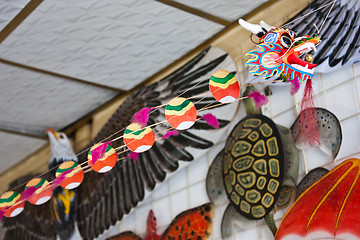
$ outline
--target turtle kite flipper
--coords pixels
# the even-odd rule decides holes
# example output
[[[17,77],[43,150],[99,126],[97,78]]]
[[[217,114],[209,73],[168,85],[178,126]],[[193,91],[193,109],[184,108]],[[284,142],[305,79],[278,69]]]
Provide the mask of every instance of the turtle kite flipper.
[[[310,135],[313,133],[306,126],[306,124],[301,124],[301,122],[304,118],[303,115],[306,115],[305,111],[311,111],[314,115],[317,125],[317,129],[319,133],[320,147],[319,145],[320,150],[333,159],[336,157],[340,149],[341,144],[342,140],[342,132],[340,123],[336,116],[328,110],[323,108],[314,108],[312,109],[307,109],[304,111],[302,111],[294,122],[291,128],[292,133],[295,140],[296,147],[301,150],[309,147],[304,138],[306,135]]]

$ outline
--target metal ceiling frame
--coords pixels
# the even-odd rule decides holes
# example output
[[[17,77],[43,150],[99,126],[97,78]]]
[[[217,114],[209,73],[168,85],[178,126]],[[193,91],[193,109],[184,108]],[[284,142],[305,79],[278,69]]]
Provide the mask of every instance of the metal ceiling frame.
[[[3,29],[0,33],[0,44],[20,25],[39,5],[44,1],[42,0],[30,0],[30,2],[13,18]]]
[[[197,16],[208,20],[225,26],[228,26],[232,24],[232,22],[226,20],[208,13],[202,11],[184,4],[171,0],[154,0],[156,1],[167,5],[181,10],[186,12]]]
[[[0,63],[44,74],[64,79],[64,80],[76,82],[104,89],[118,92],[117,96],[101,106],[87,114],[82,118],[67,126],[63,129],[75,129],[73,125],[79,127],[80,123],[84,123],[90,120],[92,115],[94,115],[100,109],[102,109],[112,101],[120,96],[130,92],[142,85],[148,83],[147,79],[140,83],[129,91],[125,91],[121,89],[85,80],[38,68],[1,58],[0,59]],[[44,0],[30,0],[26,5],[4,28],[0,33],[0,44],[41,4]],[[228,21],[194,8],[188,6],[172,0],[154,0],[156,1],[175,8],[225,26],[230,26],[232,23]],[[20,131],[16,128],[10,127],[0,123],[0,131],[13,134],[29,137],[42,139],[46,139],[45,135],[34,133],[31,131]],[[148,78],[150,80],[153,76]]]
[[[0,123],[0,132],[2,132],[17,135],[25,137],[35,138],[45,140],[49,139],[48,138],[45,134],[41,135],[40,135],[36,133],[32,133],[32,132],[28,130],[24,130],[22,131],[17,128],[12,127],[8,126],[5,125]]]
[[[5,64],[24,69],[48,75],[55,77],[61,78],[64,80],[76,82],[104,89],[109,90],[115,91],[120,93],[124,93],[127,92],[121,89],[117,88],[116,88],[101,84],[81,79],[69,76],[54,72],[45,70],[27,65],[8,60],[1,58],[0,59],[0,63],[1,63]]]

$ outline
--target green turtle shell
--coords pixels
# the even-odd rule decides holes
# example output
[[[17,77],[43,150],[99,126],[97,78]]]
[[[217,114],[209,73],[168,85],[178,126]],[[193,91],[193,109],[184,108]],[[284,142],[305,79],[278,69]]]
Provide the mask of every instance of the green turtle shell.
[[[283,148],[279,132],[274,122],[266,116],[260,115],[251,115],[244,118],[235,126],[227,140],[225,147],[225,152],[223,160],[223,183],[224,181],[227,196],[231,203],[241,214],[250,219],[260,219],[267,215],[273,207],[279,195],[282,183],[284,168],[284,157]]]

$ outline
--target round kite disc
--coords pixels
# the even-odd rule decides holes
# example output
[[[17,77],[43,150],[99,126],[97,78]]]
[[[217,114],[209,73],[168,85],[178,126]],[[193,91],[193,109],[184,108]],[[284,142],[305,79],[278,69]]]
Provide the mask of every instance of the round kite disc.
[[[7,192],[6,192],[0,196],[0,209],[4,209],[7,208],[4,213],[4,216],[9,217],[14,217],[18,215],[22,212],[24,208],[25,202],[18,202],[20,199],[21,195],[18,193],[14,191],[9,191]]]
[[[144,152],[150,149],[154,143],[155,139],[155,135],[150,127],[148,127],[142,128],[139,124],[135,123],[131,123],[125,130],[123,137],[125,143],[128,148],[133,152],[139,153]]]
[[[179,97],[171,100],[167,105],[165,109],[165,115],[168,122],[171,126],[178,130],[182,130],[190,128],[195,122],[197,117],[197,111],[193,103],[187,99],[185,98]]]
[[[28,187],[33,187],[37,188],[34,195],[29,199],[28,200],[31,204],[38,205],[40,205],[48,201],[52,196],[52,189],[48,181],[44,179],[40,178],[35,178],[31,180],[26,184],[25,189],[30,188]]]
[[[115,150],[111,145],[107,143],[106,142],[106,146],[100,146],[105,144],[105,143],[101,143],[94,145],[90,150],[88,154],[88,163],[94,171],[101,173],[104,173],[110,171],[115,165],[117,161],[117,155]],[[94,150],[95,150],[100,147],[101,148],[103,147],[104,149],[99,150],[102,151],[100,155],[97,156],[99,157],[93,164],[93,160]]]
[[[66,189],[73,189],[79,186],[83,180],[84,176],[83,170],[82,170],[80,166],[78,166],[78,163],[74,161],[66,161],[60,165],[56,171],[55,177],[56,176],[57,177],[62,173],[69,170],[73,169],[72,171],[66,174],[65,173],[64,179],[61,183],[60,186]]]
[[[219,70],[212,74],[212,75],[209,81],[209,87],[210,91],[215,99],[220,102],[223,103],[229,103],[233,102],[239,97],[240,91],[240,87],[238,82],[234,74],[224,70]]]

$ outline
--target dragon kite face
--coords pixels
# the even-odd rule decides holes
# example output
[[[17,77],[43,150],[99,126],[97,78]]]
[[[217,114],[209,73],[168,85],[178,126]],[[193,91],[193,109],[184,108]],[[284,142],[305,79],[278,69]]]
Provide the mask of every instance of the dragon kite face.
[[[244,28],[255,33],[260,38],[260,42],[257,46],[257,48],[247,53],[253,58],[247,61],[246,65],[254,68],[250,70],[250,73],[257,75],[261,75],[265,78],[273,76],[277,77],[282,76],[285,80],[297,78],[301,81],[312,78],[316,64],[311,64],[311,59],[305,60],[300,59],[311,51],[316,51],[316,44],[320,42],[320,37],[312,37],[308,36],[296,37],[296,33],[291,30],[282,28],[272,27],[261,21],[260,25],[256,25],[248,23],[241,19],[238,21]]]

